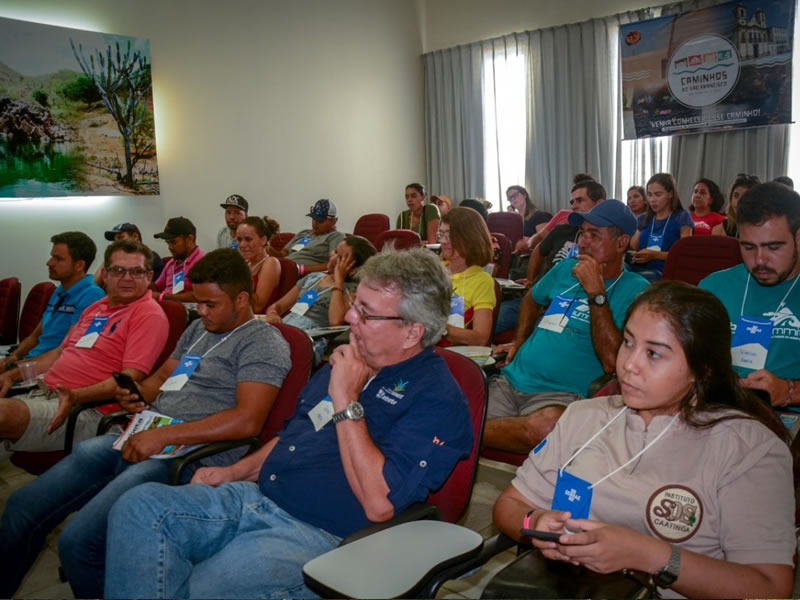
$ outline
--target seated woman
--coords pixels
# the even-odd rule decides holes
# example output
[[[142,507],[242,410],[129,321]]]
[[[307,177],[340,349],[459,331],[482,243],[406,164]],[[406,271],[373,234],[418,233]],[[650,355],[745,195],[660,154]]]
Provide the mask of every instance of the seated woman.
[[[450,197],[443,194],[439,194],[441,195],[431,197],[431,203],[435,205],[439,211],[440,217],[443,217],[452,207],[452,201]]]
[[[239,251],[248,263],[253,277],[254,293],[252,297],[253,311],[257,314],[262,314],[272,298],[273,292],[278,288],[281,272],[281,266],[278,259],[267,255],[267,246],[271,237],[279,231],[279,224],[274,220],[267,217],[262,218],[251,216],[244,219],[237,228],[236,237]]]
[[[528,239],[534,235],[552,218],[552,214],[542,211],[537,211],[535,205],[524,186],[512,185],[506,191],[506,197],[509,204],[508,210],[511,212],[516,212],[522,216],[523,220],[523,238],[517,241],[514,251],[529,254]]]
[[[736,226],[736,209],[739,199],[747,191],[756,185],[760,183],[759,177],[745,174],[739,174],[730,187],[728,198],[728,202],[727,215],[723,222],[712,229],[712,234],[717,235],[725,235],[738,238],[738,230]]]
[[[696,183],[693,189],[692,200],[690,208],[694,229],[693,235],[710,235],[714,227],[724,222],[725,216],[720,213],[724,204],[724,198],[716,183],[708,178],[701,178]]]
[[[731,364],[729,320],[725,308],[713,294],[681,282],[660,282],[641,293],[629,308],[615,367],[623,395],[585,399],[570,405],[547,438],[532,452],[494,506],[494,520],[501,531],[518,540],[529,541],[520,528],[560,533],[557,541],[530,540],[548,560],[571,562],[603,574],[630,568],[656,575],[656,583],[670,596],[709,597],[788,597],[792,590],[795,546],[792,460],[783,425],[739,383]]]
[[[646,194],[644,187],[637,185],[632,185],[627,192],[627,205],[631,210],[632,212],[637,218],[646,213],[646,202],[645,198]]]
[[[487,225],[479,213],[473,209],[460,206],[449,211],[442,220],[440,231],[441,255],[451,275],[453,291],[445,341],[444,345],[470,345],[485,346],[489,344],[491,332],[493,311],[496,303],[494,280],[483,268],[492,258],[492,246]]]
[[[354,277],[356,270],[376,253],[376,249],[367,239],[360,236],[349,236],[339,243],[329,259],[326,272],[311,273],[300,280],[296,286],[268,308],[266,320],[271,323],[285,323],[304,330],[341,325],[350,306],[344,290],[355,290],[357,286]],[[327,338],[318,338],[314,344],[315,364],[320,363],[327,344]],[[285,312],[291,310],[285,317],[281,317]]]
[[[436,205],[425,203],[426,195],[424,187],[418,183],[412,183],[405,187],[405,199],[409,209],[400,213],[397,218],[396,229],[409,229],[415,231],[419,234],[423,244],[428,243],[436,243],[440,219],[440,215]]]
[[[673,176],[665,173],[659,173],[652,176],[646,185],[648,206],[645,218],[641,220],[638,231],[634,235],[630,244],[631,248],[636,251],[633,257],[631,270],[640,274],[651,281],[660,280],[668,251],[679,238],[692,235],[693,225],[689,213],[683,209],[681,203]]]

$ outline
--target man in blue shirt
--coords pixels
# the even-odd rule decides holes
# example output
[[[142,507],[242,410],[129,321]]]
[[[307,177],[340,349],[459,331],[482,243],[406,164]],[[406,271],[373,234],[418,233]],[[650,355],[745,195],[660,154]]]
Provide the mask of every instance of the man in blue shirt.
[[[124,494],[111,511],[108,531],[105,597],[132,598],[187,597],[313,597],[303,581],[302,568],[307,561],[335,547],[343,537],[372,522],[385,521],[441,485],[461,458],[468,456],[474,442],[467,402],[444,362],[432,349],[445,327],[450,307],[450,282],[437,256],[423,249],[378,254],[361,266],[359,287],[346,317],[351,327],[350,343],[336,349],[328,365],[318,372],[300,394],[297,411],[280,433],[259,451],[228,467],[199,468],[190,485],[174,488],[158,484],[144,484]]]
[[[51,237],[52,247],[47,265],[50,279],[60,283],[51,297],[40,322],[31,334],[26,338],[8,355],[0,361],[0,372],[22,359],[35,357],[59,345],[71,326],[78,322],[80,315],[86,307],[104,296],[105,292],[93,282],[92,276],[87,274],[96,254],[96,247],[93,241],[83,232],[64,232]]]
[[[619,200],[609,199],[597,204],[588,212],[572,212],[568,219],[570,224],[579,227],[578,257],[561,260],[524,297],[514,342],[497,347],[508,354],[502,374],[491,379],[484,440],[486,445],[516,452],[528,452],[548,434],[569,403],[586,396],[593,380],[615,369],[616,355],[622,339],[620,330],[627,308],[638,293],[648,285],[646,279],[623,268],[623,259],[631,237],[636,230],[636,219],[628,208]]]
[[[700,282],[698,286],[714,293],[727,308],[732,332],[732,355],[734,367],[740,375],[742,386],[768,393],[772,406],[800,405],[800,309],[800,286],[796,285],[800,275],[800,195],[781,183],[772,182],[757,185],[746,192],[739,201],[736,212],[736,221],[743,264],[711,274]]]

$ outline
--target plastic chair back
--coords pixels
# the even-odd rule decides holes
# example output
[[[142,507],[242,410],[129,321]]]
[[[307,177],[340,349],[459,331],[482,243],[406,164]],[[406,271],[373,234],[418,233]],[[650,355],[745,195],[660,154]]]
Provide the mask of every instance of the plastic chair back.
[[[716,235],[701,235],[684,237],[675,242],[668,252],[664,267],[662,279],[683,281],[695,285],[706,276],[716,271],[732,267],[742,262],[738,240],[732,237]]]
[[[295,236],[295,233],[287,232],[281,232],[277,233],[270,238],[270,244],[273,249],[279,250],[283,248],[286,244],[290,240]]]
[[[501,259],[495,270],[494,277],[503,278],[508,278],[513,250],[514,248],[509,238],[500,232],[491,234],[494,236],[498,243],[501,255]]]
[[[402,229],[390,229],[378,235],[374,244],[377,250],[380,252],[387,243],[393,242],[395,250],[404,250],[421,246],[421,239],[419,234],[415,231]]]
[[[36,328],[41,320],[48,303],[56,287],[52,282],[40,282],[32,287],[27,295],[20,314],[18,330],[19,342],[28,337]]]
[[[523,228],[524,226],[522,217],[518,213],[506,212],[494,212],[488,214],[487,223],[490,233],[500,233],[508,237],[513,247],[519,239],[523,238]]]
[[[0,280],[0,345],[11,345],[17,343],[17,330],[20,306],[21,288],[19,280],[13,277]]]
[[[353,235],[359,235],[369,240],[374,245],[376,245],[376,240],[380,234],[390,229],[390,221],[387,215],[380,213],[363,214],[357,221],[353,231]]]

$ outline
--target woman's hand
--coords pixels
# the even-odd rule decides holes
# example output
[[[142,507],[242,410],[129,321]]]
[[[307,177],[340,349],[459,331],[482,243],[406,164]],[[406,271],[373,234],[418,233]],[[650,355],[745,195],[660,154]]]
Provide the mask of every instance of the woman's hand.
[[[531,524],[531,528],[539,531],[556,532],[563,532],[564,528],[570,517],[570,512],[560,511],[549,510],[540,512],[535,515],[535,519]],[[539,549],[543,556],[551,560],[571,561],[571,559],[560,550],[560,546],[557,542],[535,539],[537,538],[530,538],[532,545]]]
[[[649,262],[658,258],[659,252],[655,250],[645,249],[634,252],[633,257],[633,262],[641,264]]]
[[[334,282],[337,287],[342,287],[355,263],[354,257],[352,255],[348,255],[343,258],[339,256],[336,261],[334,269]]]

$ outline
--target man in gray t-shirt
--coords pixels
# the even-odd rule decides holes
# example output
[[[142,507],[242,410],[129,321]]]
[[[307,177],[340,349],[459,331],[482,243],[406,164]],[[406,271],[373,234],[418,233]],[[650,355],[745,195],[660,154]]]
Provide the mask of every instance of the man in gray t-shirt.
[[[334,203],[326,199],[321,199],[316,202],[307,215],[312,218],[312,228],[300,231],[280,251],[268,246],[269,255],[288,258],[299,265],[301,277],[308,273],[326,271],[328,259],[337,246],[346,236],[342,233],[335,230],[338,218],[337,208]]]

